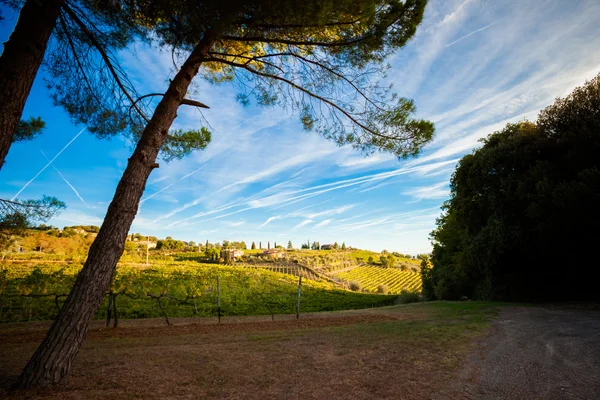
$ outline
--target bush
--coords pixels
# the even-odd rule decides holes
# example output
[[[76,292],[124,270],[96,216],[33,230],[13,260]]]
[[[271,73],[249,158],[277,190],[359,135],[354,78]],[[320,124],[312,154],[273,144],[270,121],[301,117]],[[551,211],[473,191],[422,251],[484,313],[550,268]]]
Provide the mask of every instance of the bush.
[[[379,284],[377,288],[377,293],[382,294],[387,294],[388,292],[389,291],[387,286],[382,284]]]
[[[350,290],[355,291],[360,291],[362,290],[362,286],[360,283],[360,282],[355,281],[351,281],[350,283],[349,281],[349,286]]]
[[[418,302],[422,301],[422,296],[420,292],[403,289],[398,297],[398,302],[402,304],[406,304],[411,303]]]

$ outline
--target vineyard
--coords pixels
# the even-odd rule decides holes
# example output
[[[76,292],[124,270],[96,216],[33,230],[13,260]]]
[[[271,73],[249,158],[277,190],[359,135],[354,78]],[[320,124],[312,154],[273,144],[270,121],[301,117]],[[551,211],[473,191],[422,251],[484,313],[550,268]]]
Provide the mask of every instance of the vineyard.
[[[308,269],[299,266],[262,268],[254,266],[240,266],[232,267],[188,261],[154,263],[147,267],[142,264],[120,264],[110,288],[95,318],[108,318],[109,311],[113,318],[139,318],[164,317],[168,324],[168,317],[180,317],[230,315],[271,315],[296,313],[298,276],[303,276],[301,296],[301,312],[329,311],[370,307],[392,304],[396,297],[350,292],[324,280],[315,281],[316,276]],[[82,265],[78,263],[62,264],[53,262],[45,264],[41,261],[0,263],[0,322],[32,321],[53,319],[67,296]]]
[[[316,281],[321,281],[321,278],[314,272],[310,269],[299,265],[280,265],[276,264],[272,265],[250,265],[246,264],[241,266],[245,268],[260,270],[264,270],[273,272],[277,273],[286,274],[298,277],[301,276],[305,279]]]
[[[403,290],[414,291],[420,291],[422,282],[419,273],[408,271],[403,271],[397,268],[385,268],[373,266],[360,266],[334,275],[348,282],[356,282],[360,284],[365,291],[374,292],[378,291],[379,286],[385,286],[388,292],[396,294]]]

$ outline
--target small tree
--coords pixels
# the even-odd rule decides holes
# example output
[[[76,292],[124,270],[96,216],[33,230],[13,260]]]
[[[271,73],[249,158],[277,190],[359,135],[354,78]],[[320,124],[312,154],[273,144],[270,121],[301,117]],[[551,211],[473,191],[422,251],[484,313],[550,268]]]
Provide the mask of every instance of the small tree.
[[[293,249],[292,242],[290,241],[288,241],[287,249],[291,249],[289,250]]]
[[[346,250],[346,247],[345,242],[343,242],[341,248],[341,250]]]
[[[15,235],[21,235],[36,222],[42,221],[46,221],[57,214],[66,207],[65,203],[53,197],[45,196],[40,200],[13,201],[0,199],[0,250],[6,250],[13,244]]]
[[[252,250],[255,250],[256,248],[255,242],[252,242],[251,247]]]

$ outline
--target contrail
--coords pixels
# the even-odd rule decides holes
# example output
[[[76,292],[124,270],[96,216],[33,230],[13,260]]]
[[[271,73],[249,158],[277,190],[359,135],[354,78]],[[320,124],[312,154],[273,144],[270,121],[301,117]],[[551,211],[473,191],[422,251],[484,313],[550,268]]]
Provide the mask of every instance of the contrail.
[[[445,46],[445,48],[447,48],[469,37],[474,34],[482,31],[492,26],[506,18],[506,16],[504,17],[499,19],[477,30],[473,31],[462,37],[456,40]]]
[[[52,167],[59,175],[65,182],[74,192],[77,196],[88,209],[90,208],[87,204],[82,197],[74,187],[62,174],[53,164]],[[43,156],[48,160],[50,160],[42,150],[40,150]]]
[[[140,201],[140,204],[162,192],[168,189],[177,183],[186,178],[194,174],[200,170],[206,167],[206,165],[204,165],[199,168],[191,172],[177,180],[168,185],[160,190],[145,198]]]
[[[85,127],[62,148],[38,173],[19,190],[16,194],[11,200],[14,201],[22,191],[40,175],[47,167],[51,165],[54,160],[65,150],[84,132],[86,128]]]

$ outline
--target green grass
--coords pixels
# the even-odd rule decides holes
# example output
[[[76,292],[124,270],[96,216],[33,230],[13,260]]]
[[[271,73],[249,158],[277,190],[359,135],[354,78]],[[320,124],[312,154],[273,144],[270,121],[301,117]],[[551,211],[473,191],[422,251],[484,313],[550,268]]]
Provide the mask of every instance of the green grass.
[[[119,265],[110,291],[117,293],[117,306],[120,318],[139,318],[162,317],[161,306],[170,317],[217,316],[217,276],[220,283],[220,306],[222,316],[288,314],[296,313],[298,278],[288,274],[272,272],[262,268],[244,268],[240,266],[233,267],[184,261],[178,262],[167,262],[147,268],[136,265]],[[38,264],[6,264],[0,268],[7,272],[0,274],[0,321],[9,322],[53,319],[58,311],[56,301],[60,307],[66,296],[54,297],[68,294],[81,265]],[[340,289],[331,283],[305,279],[303,283],[301,297],[301,312],[331,311],[373,307],[391,304],[395,301],[395,296],[356,293]],[[101,319],[106,317],[108,300],[106,295],[104,301],[96,317]],[[157,300],[160,296],[160,306]]]
[[[405,319],[397,321],[347,326],[334,328],[334,331],[341,335],[359,336],[367,340],[374,340],[379,337],[400,338],[402,342],[421,347],[425,346],[431,349],[441,349],[445,346],[452,345],[464,346],[468,344],[468,340],[484,332],[490,326],[491,320],[499,313],[499,307],[506,304],[494,302],[456,302],[436,301],[394,306],[389,308],[401,315],[406,315]]]

